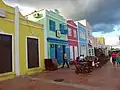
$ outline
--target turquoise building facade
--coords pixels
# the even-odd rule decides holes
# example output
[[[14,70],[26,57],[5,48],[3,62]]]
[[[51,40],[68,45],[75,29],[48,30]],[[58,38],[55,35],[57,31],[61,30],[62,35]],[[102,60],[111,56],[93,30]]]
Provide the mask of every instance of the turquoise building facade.
[[[70,49],[68,43],[67,35],[68,31],[67,29],[66,20],[62,17],[57,9],[53,10],[49,10],[43,9],[44,10],[39,10],[34,12],[26,17],[29,18],[27,19],[43,24],[44,26],[44,37],[45,53],[45,58],[53,58],[57,59],[57,62],[59,65],[62,64],[63,58],[63,53],[67,53],[68,58],[69,60],[70,55],[69,57],[70,53]]]

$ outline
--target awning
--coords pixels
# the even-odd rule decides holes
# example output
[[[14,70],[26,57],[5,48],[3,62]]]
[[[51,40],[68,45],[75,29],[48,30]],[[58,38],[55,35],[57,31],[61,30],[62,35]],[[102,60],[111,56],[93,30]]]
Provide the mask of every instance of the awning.
[[[68,41],[66,40],[62,40],[54,38],[47,38],[48,43],[49,42],[56,43],[64,44],[68,44]]]

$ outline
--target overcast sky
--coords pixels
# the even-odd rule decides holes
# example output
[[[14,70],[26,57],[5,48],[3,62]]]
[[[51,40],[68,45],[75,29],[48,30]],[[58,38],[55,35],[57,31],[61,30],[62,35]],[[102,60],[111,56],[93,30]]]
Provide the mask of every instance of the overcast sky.
[[[114,35],[120,35],[120,4],[120,0],[2,0],[4,1],[8,4],[13,5],[13,6],[17,4],[19,5],[21,11],[23,15],[27,14],[36,9],[40,9],[44,8],[48,9],[52,9],[56,8],[60,10],[61,14],[67,18],[70,19],[76,20],[87,19],[89,22],[93,27],[94,35],[104,35],[108,34],[113,35],[112,33],[113,31]],[[96,33],[100,32],[99,33],[99,34]]]

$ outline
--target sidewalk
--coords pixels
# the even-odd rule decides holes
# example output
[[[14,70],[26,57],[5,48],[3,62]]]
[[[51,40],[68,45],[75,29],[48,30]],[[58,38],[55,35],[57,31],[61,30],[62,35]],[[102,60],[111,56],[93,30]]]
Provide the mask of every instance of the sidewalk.
[[[6,81],[0,82],[0,90],[120,90],[120,67],[118,67],[116,68],[111,65],[112,64],[108,62],[105,66],[99,69],[94,70],[92,74],[93,75],[76,75],[74,71],[75,67],[73,66],[72,65],[70,69],[66,68],[60,69],[56,71],[51,71],[53,72],[48,71],[43,73],[40,73],[30,76],[19,77],[12,80],[8,80]],[[64,79],[64,81],[62,82],[55,82],[56,79]]]

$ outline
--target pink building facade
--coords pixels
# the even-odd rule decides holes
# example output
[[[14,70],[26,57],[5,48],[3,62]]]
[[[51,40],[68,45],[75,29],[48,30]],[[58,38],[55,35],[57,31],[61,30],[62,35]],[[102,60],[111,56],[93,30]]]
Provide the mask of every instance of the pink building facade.
[[[70,58],[72,61],[76,59],[77,56],[78,58],[79,53],[78,52],[79,48],[78,50],[78,35],[77,26],[73,20],[67,20],[68,32],[68,43],[70,47]]]

